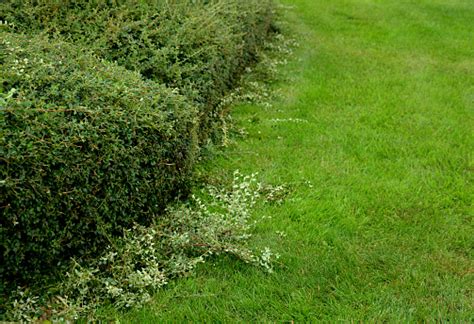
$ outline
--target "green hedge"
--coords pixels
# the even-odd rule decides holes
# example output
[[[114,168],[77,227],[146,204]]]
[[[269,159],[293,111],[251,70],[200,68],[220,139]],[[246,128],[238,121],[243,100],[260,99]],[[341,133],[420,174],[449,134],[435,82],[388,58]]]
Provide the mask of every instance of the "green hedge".
[[[0,263],[0,278],[26,280],[36,273],[44,273],[73,256],[87,256],[102,248],[114,236],[135,222],[145,224],[162,211],[170,200],[187,193],[194,163],[201,146],[213,136],[223,116],[220,100],[233,86],[245,67],[255,62],[259,48],[272,31],[272,0],[149,0],[5,0],[0,2],[0,73],[1,180],[0,253],[4,259]]]
[[[236,79],[245,67],[255,62],[257,51],[272,30],[273,8],[270,0],[181,0],[175,1],[153,0],[146,1],[130,0],[100,1],[68,0],[7,0],[4,8],[0,8],[0,19],[12,22],[17,30],[22,32],[43,31],[52,36],[83,45],[94,50],[99,56],[132,70],[138,71],[145,77],[165,84],[194,100],[200,110],[201,122],[201,137],[204,141],[214,129],[213,124],[218,123],[221,112],[217,110],[218,104],[223,95],[232,88]]]
[[[3,260],[0,264],[0,275],[14,278],[54,268],[57,262],[73,255],[79,256],[104,247],[108,236],[115,235],[135,222],[146,223],[155,215],[161,212],[168,201],[185,190],[197,148],[196,133],[197,113],[185,98],[164,87],[142,79],[139,74],[110,63],[102,61],[72,45],[57,41],[52,42],[41,36],[29,37],[0,32],[0,76],[1,178],[0,187],[2,200],[0,235]]]

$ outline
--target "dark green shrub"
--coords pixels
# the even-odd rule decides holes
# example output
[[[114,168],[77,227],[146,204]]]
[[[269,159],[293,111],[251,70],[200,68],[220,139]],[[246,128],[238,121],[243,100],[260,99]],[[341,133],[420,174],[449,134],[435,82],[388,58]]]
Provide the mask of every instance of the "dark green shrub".
[[[27,37],[0,31],[0,165],[0,191],[1,195],[0,242],[0,279],[26,278],[34,274],[49,271],[68,257],[94,253],[104,247],[108,238],[137,223],[145,224],[162,211],[168,201],[185,191],[197,148],[196,134],[197,112],[184,97],[154,82],[144,81],[138,73],[129,71],[115,64],[102,61],[75,46],[59,41],[53,41],[41,36]]]
[[[101,57],[132,70],[139,71],[144,77],[164,83],[170,87],[179,89],[180,93],[192,98],[200,109],[201,129],[200,138],[204,140],[213,129],[213,124],[218,123],[222,113],[217,109],[221,97],[233,86],[236,79],[244,68],[255,61],[257,51],[271,31],[273,10],[270,0],[223,0],[195,1],[185,0],[175,1],[153,0],[148,1],[128,0],[102,1],[64,0],[7,0],[0,8],[0,20],[6,20],[14,24],[17,31],[27,32],[44,31],[50,35],[87,46]]]
[[[211,0],[207,1],[123,0],[0,0],[0,142],[0,238],[0,279],[25,279],[36,273],[43,273],[71,257],[93,254],[108,242],[108,238],[117,234],[135,222],[145,224],[162,211],[168,201],[186,192],[196,154],[216,129],[222,117],[220,100],[233,86],[242,71],[256,60],[259,48],[272,29],[272,0]]]

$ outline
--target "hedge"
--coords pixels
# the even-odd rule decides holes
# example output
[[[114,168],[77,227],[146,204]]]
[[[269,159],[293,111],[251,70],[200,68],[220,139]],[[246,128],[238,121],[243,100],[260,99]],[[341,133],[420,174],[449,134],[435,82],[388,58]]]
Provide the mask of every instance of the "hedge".
[[[194,164],[200,149],[215,133],[222,118],[220,100],[235,84],[245,67],[255,62],[259,48],[273,30],[271,0],[180,0],[176,1],[154,0],[147,1],[133,0],[0,0],[0,125],[1,129],[0,166],[0,256],[0,282],[25,282],[39,274],[47,273],[70,258],[93,255],[112,239],[134,223],[147,224],[160,215],[170,201],[188,192]]]
[[[176,1],[152,0],[147,1],[129,0],[101,1],[67,0],[9,0],[0,9],[0,19],[12,22],[18,31],[26,32],[43,31],[52,36],[83,45],[92,49],[101,57],[132,70],[138,71],[145,77],[165,84],[194,100],[200,110],[201,124],[200,138],[204,141],[215,129],[214,124],[218,123],[222,113],[217,108],[221,97],[233,87],[236,80],[245,67],[255,62],[258,50],[273,29],[273,8],[271,0],[212,0],[204,1],[180,0]]]
[[[197,149],[197,114],[186,98],[163,86],[142,79],[139,74],[110,63],[102,61],[72,45],[38,36],[28,37],[2,32],[1,37],[0,75],[1,179],[1,250],[0,275],[15,278],[47,271],[72,255],[79,256],[103,248],[108,236],[120,234],[124,227],[130,227],[134,222],[145,223],[161,212],[170,199],[185,191]]]

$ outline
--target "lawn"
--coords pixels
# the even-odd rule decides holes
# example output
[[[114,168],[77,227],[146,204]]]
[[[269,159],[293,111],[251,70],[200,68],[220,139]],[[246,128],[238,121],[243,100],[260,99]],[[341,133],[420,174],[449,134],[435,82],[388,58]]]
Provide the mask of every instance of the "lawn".
[[[121,322],[194,321],[250,322],[315,321],[376,321],[401,322],[430,321],[470,322],[474,321],[474,254],[472,171],[474,87],[474,3],[470,0],[332,0],[283,0],[285,18],[301,46],[280,73],[287,80],[275,86],[282,94],[271,109],[249,104],[235,107],[233,115],[238,124],[247,130],[248,135],[227,149],[206,167],[210,179],[228,177],[236,168],[245,173],[259,172],[259,177],[263,182],[286,186],[289,191],[282,204],[266,204],[255,211],[255,217],[272,216],[258,226],[252,244],[261,247],[267,246],[281,254],[280,264],[272,275],[230,258],[219,258],[200,267],[193,276],[175,281],[157,295],[152,304],[125,314],[102,310]]]

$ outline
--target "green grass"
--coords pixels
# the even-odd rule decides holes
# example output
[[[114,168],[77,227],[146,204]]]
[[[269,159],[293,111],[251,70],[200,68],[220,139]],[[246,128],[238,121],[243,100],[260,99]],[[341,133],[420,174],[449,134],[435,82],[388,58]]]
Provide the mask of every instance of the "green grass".
[[[122,322],[193,321],[253,322],[274,321],[384,321],[395,322],[444,320],[454,322],[473,322],[474,264],[473,260],[474,238],[472,211],[472,170],[474,87],[474,3],[470,0],[332,0],[285,0],[281,2],[294,7],[285,14],[301,45],[290,64],[280,72],[289,79],[277,85],[283,96],[271,110],[249,105],[236,107],[234,117],[250,134],[227,151],[209,167],[210,178],[225,177],[237,168],[245,173],[258,172],[263,182],[287,185],[290,191],[283,205],[267,205],[256,210],[256,217],[272,216],[271,220],[260,225],[252,244],[270,247],[282,255],[280,267],[271,275],[228,258],[217,259],[200,267],[193,276],[171,283],[148,307],[125,314],[110,313]],[[278,119],[305,119],[308,123],[274,122]],[[275,231],[284,231],[288,236],[280,237]]]

